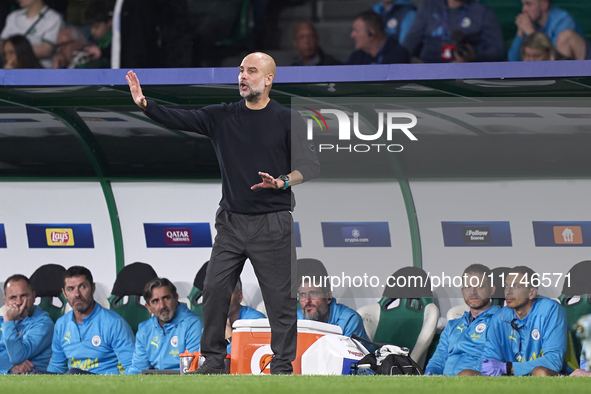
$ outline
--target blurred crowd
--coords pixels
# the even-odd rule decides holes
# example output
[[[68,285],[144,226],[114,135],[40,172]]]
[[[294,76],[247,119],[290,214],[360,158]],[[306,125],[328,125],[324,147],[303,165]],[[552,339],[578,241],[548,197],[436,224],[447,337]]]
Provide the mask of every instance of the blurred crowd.
[[[294,0],[282,3],[271,0],[234,1],[232,5],[242,7],[235,18],[220,24],[220,17],[206,17],[217,13],[225,5],[218,2],[204,2],[153,0],[4,0],[0,6],[0,50],[3,68],[113,68],[192,67],[217,65],[215,59],[238,54],[242,50],[268,50],[270,41],[276,39],[277,10]],[[320,48],[319,29],[310,21],[301,21],[293,31],[293,48],[298,55],[290,65],[297,66],[313,65],[472,62],[591,59],[591,47],[576,19],[566,11],[552,5],[552,0],[514,0],[517,8],[521,2],[521,12],[515,15],[516,34],[510,46],[506,48],[501,26],[493,9],[478,0],[382,0],[352,19],[350,38],[355,50],[344,60],[331,55],[332,48]]]

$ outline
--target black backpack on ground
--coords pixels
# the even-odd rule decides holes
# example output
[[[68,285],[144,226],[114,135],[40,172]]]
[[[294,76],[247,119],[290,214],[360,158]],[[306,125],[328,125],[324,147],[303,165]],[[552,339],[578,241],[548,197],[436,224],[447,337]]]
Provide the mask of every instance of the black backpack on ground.
[[[370,353],[362,358],[357,364],[358,366],[366,364],[369,365],[371,370],[377,375],[423,375],[424,373],[421,367],[409,356],[394,354],[389,354],[379,363],[378,363],[376,354]],[[352,338],[359,341],[373,345],[377,350],[375,352],[379,354],[381,347],[389,344],[375,343],[352,334]]]

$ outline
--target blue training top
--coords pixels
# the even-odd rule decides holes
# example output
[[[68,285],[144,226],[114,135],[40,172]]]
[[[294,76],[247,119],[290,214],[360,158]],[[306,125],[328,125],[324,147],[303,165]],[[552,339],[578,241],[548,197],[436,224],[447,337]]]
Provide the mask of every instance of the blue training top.
[[[484,352],[484,358],[513,363],[514,376],[529,375],[538,366],[545,367],[556,372],[567,372],[567,366],[564,359],[567,352],[568,324],[566,313],[560,304],[552,299],[544,298],[539,298],[534,300],[532,308],[524,319],[518,319],[514,310],[507,307],[502,308],[492,319],[487,343]],[[512,320],[518,329],[513,328],[511,324]]]
[[[237,320],[246,319],[265,319],[266,317],[265,315],[257,310],[247,306],[242,306],[241,304],[240,309],[240,311],[239,316]],[[227,346],[227,354],[231,354],[231,341]]]
[[[88,317],[84,318],[82,323],[76,323],[73,311],[69,312],[56,321],[52,345],[53,354],[48,368],[48,372],[64,373],[70,368],[76,368],[98,374],[119,374],[131,366],[134,347],[134,336],[129,324],[120,316],[114,312],[104,308],[95,302],[94,309]]]
[[[48,313],[42,310],[39,306],[35,306],[33,315],[20,321],[14,321],[4,322],[3,316],[0,316],[1,327],[0,330],[0,374],[7,374],[12,367],[28,360],[32,362],[36,370],[46,370],[52,353],[51,348],[51,344],[54,328],[54,324]]]
[[[498,312],[501,308],[495,305],[484,311],[471,321],[471,312],[467,310],[462,317],[449,321],[441,335],[435,352],[429,361],[424,373],[430,372],[436,375],[442,375],[454,376],[464,370],[468,369],[480,372],[482,363],[483,353],[489,331],[490,321],[494,314]]]
[[[140,324],[136,336],[136,341],[131,368],[125,370],[125,374],[138,374],[145,369],[179,369],[179,354],[187,350],[191,352],[199,351],[203,327],[202,320],[183,303],[179,303],[174,316],[172,320],[161,327],[155,315]]]

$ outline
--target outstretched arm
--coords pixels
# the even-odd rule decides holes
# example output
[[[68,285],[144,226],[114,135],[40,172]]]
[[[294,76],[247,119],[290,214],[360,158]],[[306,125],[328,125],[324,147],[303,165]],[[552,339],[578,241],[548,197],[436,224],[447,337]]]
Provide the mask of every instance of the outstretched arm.
[[[136,74],[131,70],[126,74],[126,79],[128,83],[132,97],[135,103],[143,110],[147,107],[147,101],[145,97],[142,92],[141,86],[138,78]]]
[[[264,188],[279,189],[285,186],[285,182],[278,178],[275,178],[269,174],[264,172],[257,173],[261,176],[262,182],[254,185],[250,188],[253,190],[260,188]],[[289,187],[294,186],[303,182],[303,175],[298,171],[296,170],[286,176],[290,179],[289,183]]]

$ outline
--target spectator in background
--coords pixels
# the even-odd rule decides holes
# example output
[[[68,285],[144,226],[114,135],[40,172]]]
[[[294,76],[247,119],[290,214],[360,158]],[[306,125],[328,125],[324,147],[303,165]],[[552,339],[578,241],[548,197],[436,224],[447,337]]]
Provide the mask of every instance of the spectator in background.
[[[403,44],[409,52],[413,62],[435,63],[444,62],[502,61],[505,57],[502,33],[499,23],[495,14],[489,7],[474,0],[443,0],[441,1],[425,1],[419,9],[411,27],[406,36]]]
[[[91,36],[92,41],[91,45],[84,47],[84,51],[88,53],[89,61],[84,64],[84,68],[110,68],[112,33],[112,22],[113,6],[110,1],[100,0],[93,0],[87,7],[84,12],[85,22],[91,26]]]
[[[383,0],[373,6],[372,10],[376,13],[381,16],[384,22],[386,34],[396,40],[397,40],[401,45],[413,21],[416,14],[416,6],[411,0]]]
[[[0,317],[0,374],[27,374],[34,370],[45,371],[51,356],[51,346],[54,324],[47,312],[34,305],[35,297],[30,281],[26,276],[17,274],[10,277],[4,282],[4,300],[6,307],[4,315]]]
[[[583,33],[580,27],[574,18],[567,12],[559,8],[551,7],[551,0],[522,0],[522,13],[516,16],[515,23],[518,30],[508,54],[508,61],[515,61],[522,60],[520,51],[524,40],[530,35],[537,31],[542,31],[549,37],[559,53],[561,53],[566,58],[579,60],[591,58],[591,46],[583,37]]]
[[[62,291],[72,309],[57,320],[53,336],[51,360],[47,369],[49,373],[84,374],[120,374],[131,366],[134,349],[134,335],[128,323],[116,313],[104,308],[94,300],[94,294],[96,287],[91,273],[87,268],[79,266],[72,266],[65,271]]]
[[[139,325],[132,364],[125,374],[139,374],[145,369],[179,369],[179,354],[187,350],[195,352],[200,350],[200,344],[203,327],[202,320],[183,303],[179,303],[177,290],[173,283],[165,278],[155,278],[144,286],[143,297],[146,302],[145,306],[153,316]]]
[[[291,65],[294,66],[307,66],[330,65],[340,65],[341,62],[329,55],[325,54],[319,44],[318,32],[313,24],[309,22],[303,22],[298,24],[294,30],[294,36],[293,45],[298,50],[299,56]]]
[[[384,64],[399,63],[408,63],[409,59],[408,52],[394,39],[386,36],[384,28],[384,23],[381,17],[373,11],[366,11],[359,14],[354,21],[350,37],[355,41],[355,50],[345,64],[352,65]]]
[[[4,69],[38,69],[43,68],[33,52],[33,50],[28,40],[23,35],[15,35],[10,37],[5,41],[3,42],[4,64]]]
[[[543,61],[558,60],[559,56],[550,39],[544,32],[536,32],[526,37],[521,48],[521,59],[524,61]]]
[[[19,3],[22,8],[12,12],[8,15],[4,28],[0,34],[0,41],[5,41],[11,36],[19,34],[25,36],[29,41],[35,55],[40,61],[43,67],[47,68],[51,68],[52,64],[52,57],[56,44],[58,34],[62,26],[63,22],[62,16],[52,9],[46,6],[43,0],[19,0]]]
[[[86,37],[79,28],[73,26],[60,30],[57,40],[57,45],[56,54],[54,55],[52,68],[57,69],[64,68],[69,69],[78,68],[88,61],[88,54],[82,50],[87,43]]]

